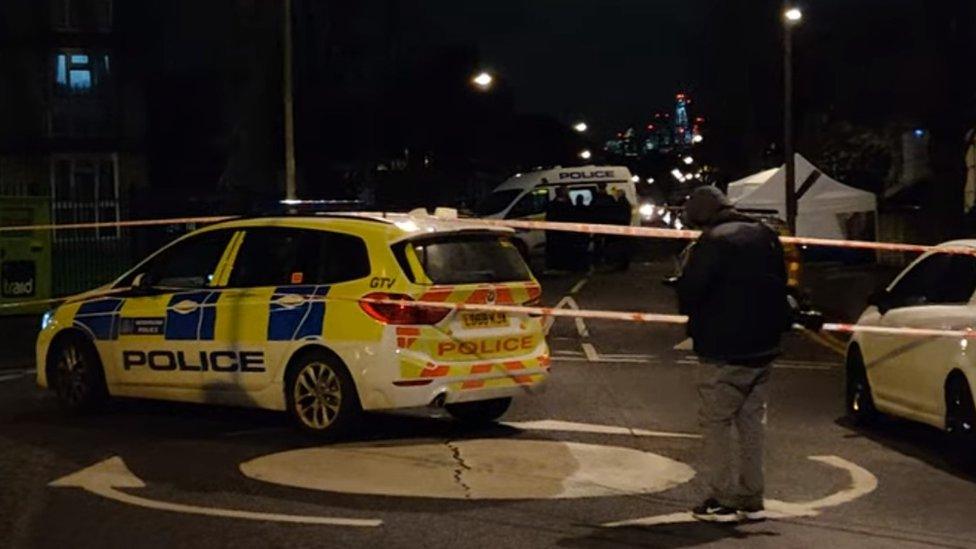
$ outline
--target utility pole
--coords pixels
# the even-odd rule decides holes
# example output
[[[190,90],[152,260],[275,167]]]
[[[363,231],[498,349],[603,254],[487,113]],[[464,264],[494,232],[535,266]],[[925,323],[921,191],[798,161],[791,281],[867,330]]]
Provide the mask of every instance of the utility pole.
[[[284,106],[285,175],[285,198],[292,201],[297,199],[295,175],[296,168],[295,163],[294,140],[294,114],[292,76],[292,0],[284,0],[283,29],[283,49],[284,53],[283,66],[283,83],[282,87]]]
[[[792,7],[786,2],[782,16],[784,31],[783,35],[784,99],[784,127],[783,146],[785,170],[785,185],[786,221],[792,235],[796,235],[797,201],[795,179],[794,131],[793,124],[793,27],[802,19],[802,13],[798,8]]]

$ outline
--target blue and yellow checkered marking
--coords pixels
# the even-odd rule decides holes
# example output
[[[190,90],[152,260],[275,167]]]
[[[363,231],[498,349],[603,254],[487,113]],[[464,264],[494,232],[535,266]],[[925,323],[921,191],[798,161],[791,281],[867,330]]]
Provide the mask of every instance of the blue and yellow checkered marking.
[[[119,318],[120,311],[125,301],[121,298],[101,298],[81,304],[74,318],[74,324],[86,328],[96,340],[114,340],[118,338]]]
[[[271,298],[267,338],[270,341],[282,341],[297,340],[312,336],[322,336],[325,313],[325,305],[324,298],[329,292],[330,286],[287,286],[276,288]],[[305,297],[305,301],[295,306],[287,306],[276,303],[281,297],[298,294]]]
[[[165,340],[213,340],[216,321],[216,304],[222,294],[217,291],[206,290],[200,291],[177,293],[172,296],[167,307],[165,327]],[[191,301],[199,305],[196,309],[188,313],[181,313],[172,308],[177,304],[184,301]]]

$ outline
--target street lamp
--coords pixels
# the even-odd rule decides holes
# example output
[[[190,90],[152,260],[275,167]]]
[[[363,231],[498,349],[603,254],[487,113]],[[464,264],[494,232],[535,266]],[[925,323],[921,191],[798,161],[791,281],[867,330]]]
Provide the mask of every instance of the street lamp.
[[[575,123],[573,127],[574,130],[579,133],[583,133],[587,131],[588,127],[587,123],[583,121],[578,121],[580,122]]]
[[[483,71],[476,75],[472,78],[472,82],[475,86],[484,91],[489,89],[492,85],[494,81],[494,77],[489,73],[485,71]]]
[[[584,160],[589,160],[592,156],[591,150],[585,149],[581,151],[580,150],[579,157]]]
[[[783,45],[784,65],[784,148],[786,215],[787,224],[792,234],[796,235],[797,200],[795,181],[795,168],[793,122],[793,42],[792,37],[793,29],[801,20],[803,16],[802,11],[795,6],[785,5],[783,13],[784,41]]]

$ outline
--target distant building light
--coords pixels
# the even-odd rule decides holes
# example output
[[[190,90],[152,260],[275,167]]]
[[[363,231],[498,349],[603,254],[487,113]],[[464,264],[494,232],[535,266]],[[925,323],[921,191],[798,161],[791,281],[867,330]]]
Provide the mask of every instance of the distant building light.
[[[695,134],[692,138],[692,143],[701,143],[703,140],[703,136],[700,134]]]
[[[670,172],[673,177],[680,182],[684,182],[686,180],[685,176],[679,169],[675,168]]]
[[[586,149],[584,149],[579,153],[579,157],[585,160],[591,159],[592,155],[592,154],[590,150]]]
[[[802,11],[798,8],[795,7],[788,9],[784,12],[784,16],[787,21],[795,23],[800,21],[802,19],[803,15]]]
[[[656,180],[652,177],[648,177],[646,180],[647,183],[649,184],[653,184],[655,181]]]
[[[574,123],[573,129],[579,133],[583,133],[587,131],[588,127],[587,123],[583,121],[580,121],[575,124]]]
[[[915,129],[913,133],[916,138],[922,138],[925,136],[925,132],[926,133],[924,129],[918,128],[919,129]]]
[[[683,163],[687,165],[691,165],[694,161],[694,159],[690,156],[685,156],[682,160]]]
[[[639,182],[640,180],[640,179],[639,175],[636,175],[636,174],[631,177],[631,181],[635,183]]]

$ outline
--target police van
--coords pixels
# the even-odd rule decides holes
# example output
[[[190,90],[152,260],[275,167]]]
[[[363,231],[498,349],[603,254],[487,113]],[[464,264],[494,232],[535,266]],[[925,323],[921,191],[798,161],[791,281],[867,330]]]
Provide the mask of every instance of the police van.
[[[580,202],[589,205],[598,189],[598,185],[605,184],[611,193],[621,191],[632,206],[631,224],[637,226],[641,220],[638,212],[639,200],[632,174],[627,167],[620,166],[588,166],[564,168],[560,167],[517,174],[504,182],[478,204],[475,213],[482,217],[496,219],[507,219],[544,220],[548,204],[554,198],[556,187],[565,187],[573,204]],[[545,235],[543,231],[518,230],[514,241],[526,258],[544,252],[545,246]]]
[[[316,216],[239,219],[215,224],[176,240],[109,285],[72,298],[45,315],[36,348],[38,385],[53,389],[62,407],[69,411],[89,411],[111,396],[223,404],[287,411],[302,429],[329,435],[347,430],[359,411],[441,406],[461,421],[494,421],[506,411],[513,397],[540,391],[549,374],[550,356],[539,318],[515,313],[406,305],[411,301],[463,304],[536,305],[542,290],[515,247],[511,230],[421,214],[333,214]]]

